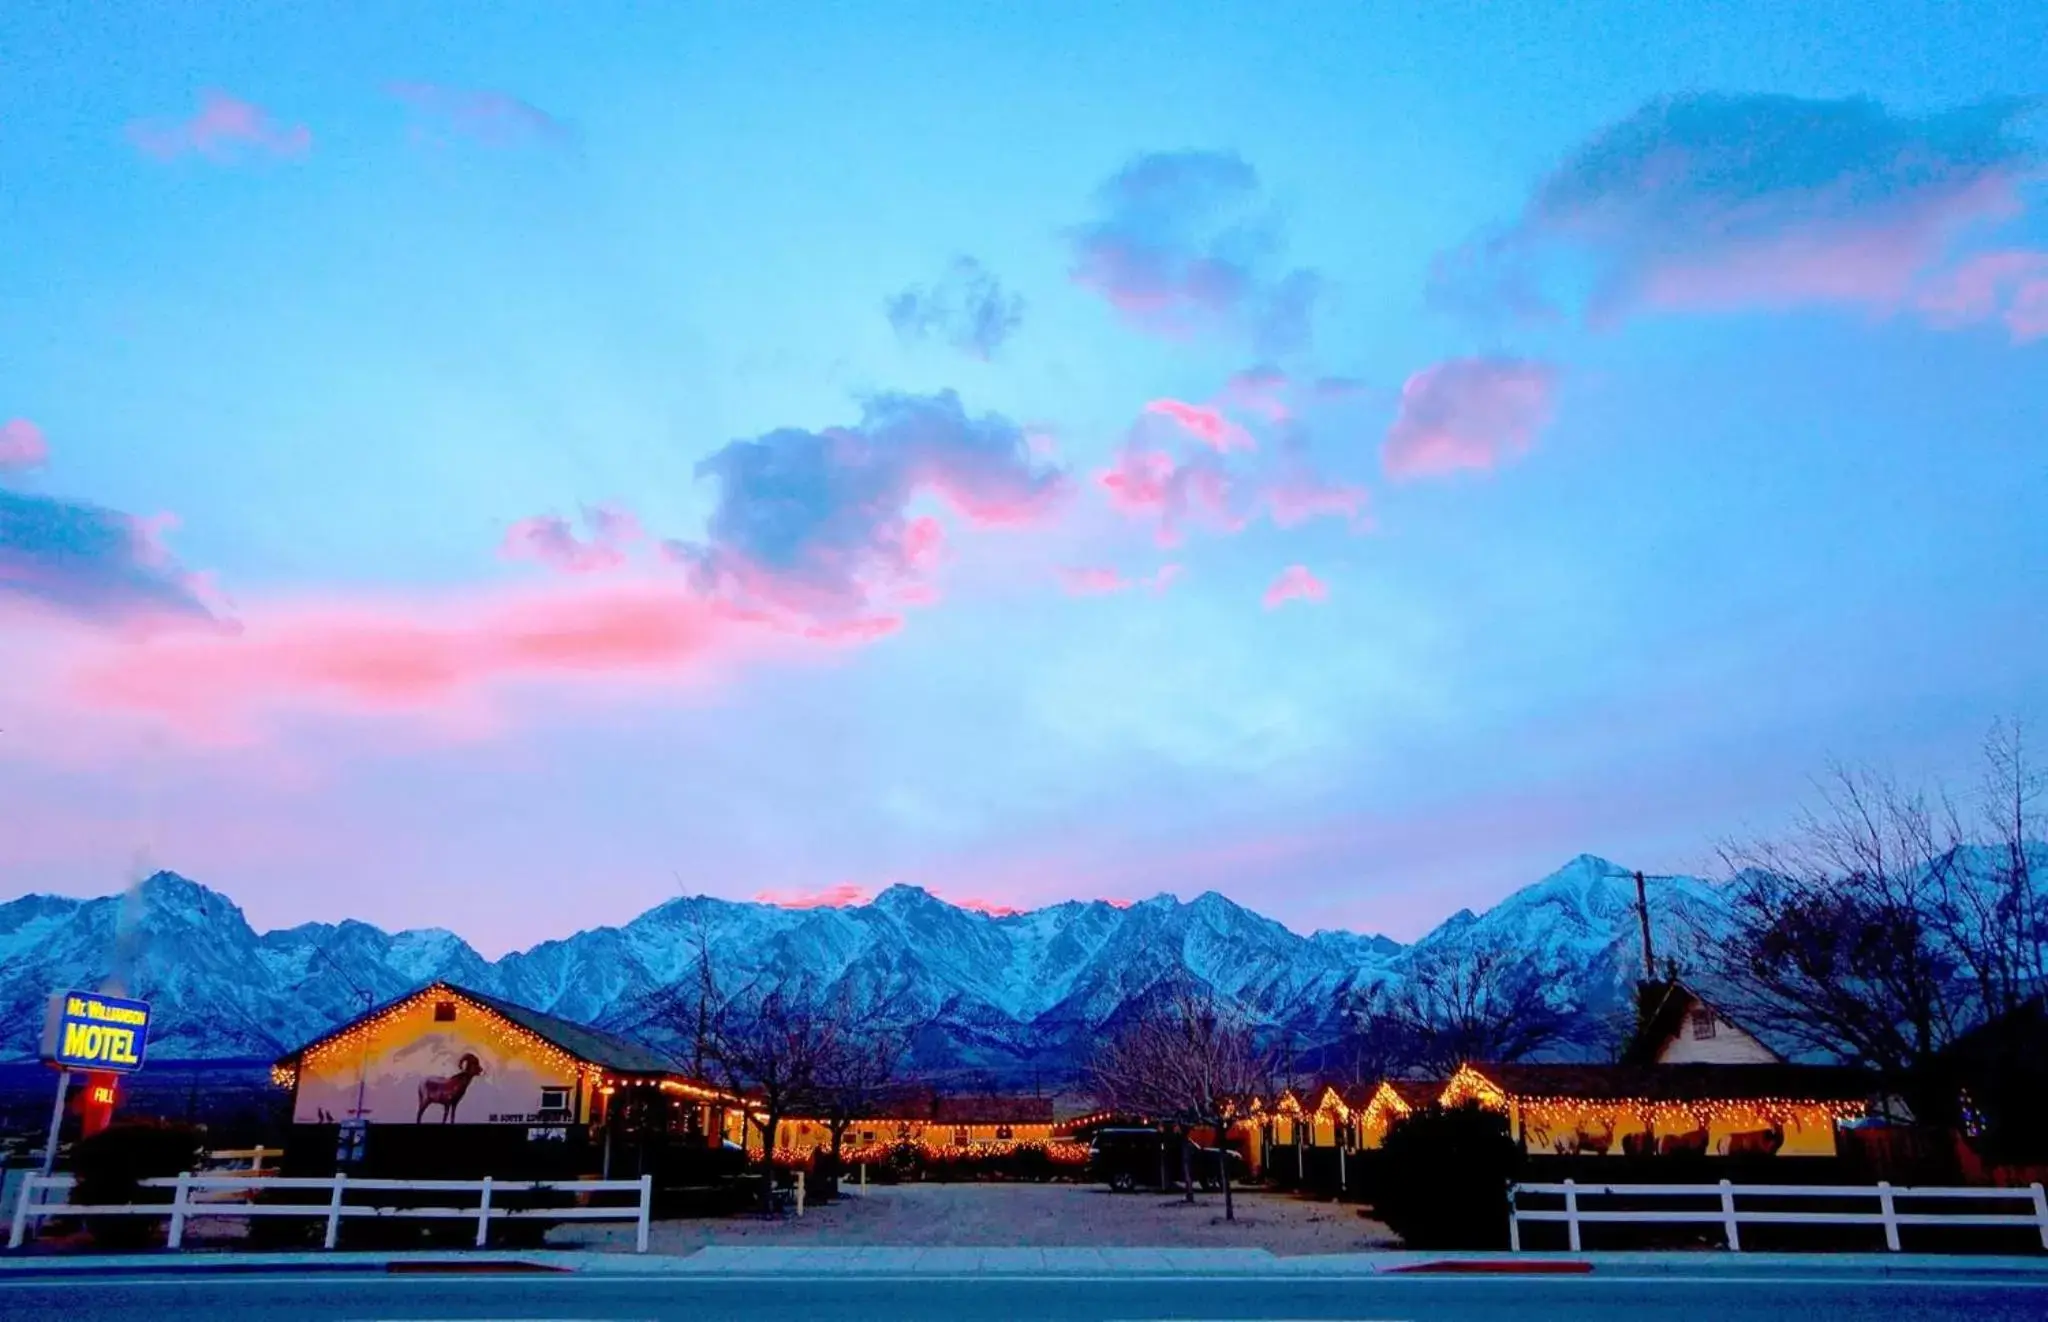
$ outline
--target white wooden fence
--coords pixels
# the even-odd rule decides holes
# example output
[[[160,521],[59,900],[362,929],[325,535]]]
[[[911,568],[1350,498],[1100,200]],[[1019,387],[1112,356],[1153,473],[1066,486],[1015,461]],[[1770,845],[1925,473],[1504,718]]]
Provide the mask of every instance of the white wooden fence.
[[[1899,1252],[1901,1226],[2007,1226],[2036,1228],[2044,1250],[2048,1250],[2048,1196],[2039,1182],[2025,1188],[1891,1186],[1887,1181],[1873,1186],[1736,1185],[1727,1180],[1696,1185],[1580,1184],[1570,1179],[1561,1183],[1512,1185],[1509,1195],[1511,1247],[1520,1252],[1523,1222],[1564,1222],[1571,1251],[1581,1251],[1581,1225],[1592,1223],[1719,1225],[1729,1249],[1740,1252],[1742,1224],[1797,1224],[1883,1227],[1887,1249]],[[1716,1206],[1673,1209],[1584,1209],[1580,1199],[1605,1195],[1653,1201],[1663,1199],[1714,1200]],[[1823,1210],[1786,1210],[1785,1204],[1803,1200],[1869,1200],[1876,1205],[1869,1211]],[[1977,1202],[2019,1201],[2030,1205],[2023,1214],[1939,1210],[1962,1200]],[[1521,1195],[1562,1196],[1563,1208],[1528,1209],[1521,1205]],[[1921,1210],[1900,1210],[1901,1202]]]
[[[368,1179],[338,1175],[322,1178],[245,1174],[189,1174],[141,1181],[143,1187],[173,1189],[171,1202],[96,1206],[44,1201],[43,1193],[71,1190],[74,1177],[29,1175],[22,1185],[13,1214],[9,1248],[21,1247],[33,1220],[64,1216],[138,1216],[169,1217],[168,1248],[181,1248],[187,1222],[197,1217],[301,1216],[325,1219],[324,1248],[335,1249],[344,1218],[471,1219],[476,1222],[476,1246],[486,1247],[492,1221],[505,1219],[582,1220],[631,1220],[637,1222],[636,1252],[647,1252],[652,1198],[652,1176],[631,1180],[581,1180],[556,1182]],[[494,1197],[552,1190],[571,1195],[635,1192],[635,1203],[511,1209],[493,1205]],[[405,1207],[346,1202],[348,1193],[388,1191],[476,1194],[476,1201],[437,1206]],[[246,1190],[252,1200],[256,1191],[302,1190],[326,1192],[327,1198],[307,1203],[219,1201],[222,1191]]]

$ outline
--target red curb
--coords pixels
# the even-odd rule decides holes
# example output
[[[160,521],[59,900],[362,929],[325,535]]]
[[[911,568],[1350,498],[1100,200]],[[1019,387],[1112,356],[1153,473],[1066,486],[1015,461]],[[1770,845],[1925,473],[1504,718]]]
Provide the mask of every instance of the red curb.
[[[1388,1268],[1388,1273],[1489,1274],[1590,1274],[1593,1270],[1593,1263],[1574,1260],[1443,1260]]]

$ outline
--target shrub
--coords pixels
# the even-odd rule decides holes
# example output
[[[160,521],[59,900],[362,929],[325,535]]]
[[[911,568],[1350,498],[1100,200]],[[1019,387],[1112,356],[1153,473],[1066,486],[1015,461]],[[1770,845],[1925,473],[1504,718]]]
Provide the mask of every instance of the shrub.
[[[141,1188],[143,1180],[175,1176],[195,1168],[201,1151],[201,1134],[192,1126],[156,1121],[131,1121],[112,1125],[74,1145],[71,1165],[77,1181],[72,1196],[81,1205],[167,1204],[175,1197],[172,1189]],[[151,1243],[165,1224],[152,1217],[131,1216],[88,1217],[86,1226],[96,1243],[108,1248],[132,1248]]]
[[[1510,1134],[1506,1116],[1469,1103],[1454,1108],[1422,1107],[1395,1124],[1388,1134],[1373,1173],[1376,1213],[1409,1247],[1424,1249],[1495,1248],[1507,1245],[1507,1191],[1524,1158]]]

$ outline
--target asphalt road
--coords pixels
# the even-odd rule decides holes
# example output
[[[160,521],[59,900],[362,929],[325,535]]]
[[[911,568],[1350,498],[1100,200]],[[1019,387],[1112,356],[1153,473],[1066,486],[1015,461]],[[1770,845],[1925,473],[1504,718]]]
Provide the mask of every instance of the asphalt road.
[[[572,1276],[441,1276],[309,1273],[303,1276],[136,1277],[82,1281],[0,1281],[0,1315],[12,1322],[176,1322],[289,1317],[294,1322],[419,1319],[661,1319],[829,1322],[838,1318],[1009,1322],[1013,1319],[1316,1319],[1546,1322],[1550,1319],[1635,1318],[1699,1322],[1960,1319],[1989,1322],[2048,1318],[2048,1283],[1988,1280],[1622,1278],[1403,1277],[1374,1279],[1200,1278],[1187,1279],[930,1277],[834,1279]]]

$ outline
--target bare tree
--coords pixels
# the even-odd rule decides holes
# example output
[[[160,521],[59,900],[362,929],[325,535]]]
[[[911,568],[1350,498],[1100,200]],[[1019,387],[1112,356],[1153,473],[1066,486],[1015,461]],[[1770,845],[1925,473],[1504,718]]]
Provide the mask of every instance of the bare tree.
[[[841,1050],[842,1027],[833,1007],[823,1002],[803,980],[752,982],[735,994],[718,1001],[710,1023],[706,1057],[724,1086],[758,1111],[756,1122],[763,1135],[763,1206],[773,1207],[775,1145],[781,1121],[792,1114],[815,1113],[821,1108],[823,1080],[829,1063]]]
[[[2020,728],[2000,723],[1985,742],[1986,772],[1974,820],[1947,797],[1933,799],[1872,771],[1836,766],[1822,785],[1819,805],[1804,811],[1784,838],[1723,845],[1732,917],[1723,930],[1701,934],[1700,945],[1733,1010],[1800,1047],[1875,1069],[1929,1120],[1943,1104],[1924,1084],[1932,1059],[1960,1033],[2041,993],[2048,918],[2036,876],[2040,854],[2033,808],[2042,783],[2026,762]]]
[[[1165,1121],[1188,1129],[1204,1125],[1215,1132],[1226,1220],[1234,1220],[1228,1141],[1229,1126],[1246,1113],[1250,1099],[1268,1087],[1273,1073],[1271,1057],[1257,1047],[1251,1025],[1238,1011],[1218,1004],[1212,996],[1181,989],[1156,999],[1128,1026],[1099,1050],[1087,1072],[1098,1101],[1108,1110]],[[1191,1138],[1182,1134],[1183,1176],[1192,1202]]]
[[[894,1082],[905,1045],[900,1037],[854,1015],[848,1002],[840,1001],[839,1030],[834,1036],[832,1048],[819,1062],[816,1079],[820,1113],[830,1134],[833,1173],[839,1170],[845,1133],[855,1120],[872,1115],[887,1096]]]
[[[1387,1075],[1420,1072],[1443,1078],[1467,1060],[1515,1061],[1569,1040],[1574,1021],[1570,1010],[1556,1001],[1554,990],[1564,979],[1530,964],[1522,952],[1504,943],[1477,942],[1445,945],[1419,953],[1400,980],[1371,986],[1353,1001],[1351,1035],[1361,1056],[1378,1063]]]

